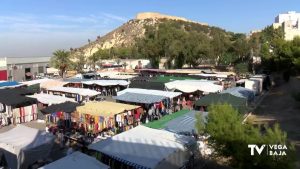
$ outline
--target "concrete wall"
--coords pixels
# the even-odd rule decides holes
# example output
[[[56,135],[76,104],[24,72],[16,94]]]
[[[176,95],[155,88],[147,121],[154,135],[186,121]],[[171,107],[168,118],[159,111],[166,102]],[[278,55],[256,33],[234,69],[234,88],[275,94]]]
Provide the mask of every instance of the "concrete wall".
[[[30,68],[30,71],[33,76],[34,77],[40,73],[46,73],[46,66],[48,66],[48,63],[36,63],[32,64],[19,64],[9,65],[7,66],[8,72],[7,70],[9,80],[20,81],[25,81],[26,79],[25,74],[25,70],[26,68]],[[42,69],[40,72],[39,67],[42,67]]]

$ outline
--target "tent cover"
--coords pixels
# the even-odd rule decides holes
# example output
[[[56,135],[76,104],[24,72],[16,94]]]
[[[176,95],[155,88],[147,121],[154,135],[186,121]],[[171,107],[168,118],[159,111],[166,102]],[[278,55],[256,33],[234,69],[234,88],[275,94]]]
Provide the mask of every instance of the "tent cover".
[[[249,101],[253,101],[255,96],[255,92],[252,90],[242,87],[232,87],[234,88],[229,88],[223,91],[222,93],[228,93],[233,95],[237,97],[245,98]]]
[[[16,127],[4,133],[0,133],[0,152],[3,153],[8,165],[8,168],[15,169],[27,169],[29,165],[33,164],[35,162],[40,159],[47,158],[50,152],[54,142],[54,136],[49,134],[44,131],[42,131],[21,125],[17,125]]]
[[[152,95],[148,94],[131,93],[128,92],[118,96],[114,96],[113,98],[119,101],[134,103],[150,104],[159,102],[167,98],[163,96]]]
[[[57,112],[60,112],[71,113],[75,111],[76,111],[76,107],[80,105],[79,103],[73,102],[63,102],[65,103],[55,104],[54,104],[45,108],[46,109],[42,109],[41,112],[45,114],[49,114]]]
[[[165,86],[164,83],[160,82],[143,81],[142,81],[131,81],[130,85],[129,83],[129,88],[139,88],[146,89],[161,90],[161,91],[165,90]],[[139,78],[141,78],[140,76]]]
[[[215,82],[216,81],[200,80],[176,80],[178,81],[168,82],[170,83],[165,83],[165,87],[169,90],[177,90],[181,91],[185,93],[190,93],[198,91],[201,91],[209,93],[214,93],[219,92],[223,90],[223,86],[214,84]]]
[[[5,81],[3,82],[4,81],[0,82],[0,88],[12,88],[21,86],[25,86],[24,85],[19,83],[15,81]]]
[[[41,103],[50,105],[53,104],[58,104],[63,103],[68,101],[71,102],[75,102],[74,99],[68,98],[61,96],[46,94],[45,94],[41,93],[43,94],[38,94],[30,96],[27,97],[35,98]]]
[[[231,105],[240,112],[243,113],[247,111],[247,100],[244,98],[237,97],[232,95],[228,93],[217,94],[211,93],[213,94],[210,94],[201,98],[195,102],[195,106],[208,106],[212,104],[222,103],[226,103]]]
[[[180,135],[170,132],[162,130],[153,129],[143,126],[137,126],[137,127],[114,136],[113,137],[90,145],[89,148],[109,156],[114,159],[124,163],[135,168],[148,169],[175,169],[182,167],[188,160],[191,154],[186,148],[186,145],[196,142],[190,137]]]
[[[94,115],[99,116],[105,116],[107,117],[112,115],[121,113],[125,111],[126,110],[131,110],[141,107],[139,106],[126,104],[111,102],[105,101],[101,101],[103,102],[89,102],[85,103],[85,105],[77,107],[77,110],[79,113],[86,114]]]
[[[30,90],[24,89],[0,89],[0,103],[10,106],[17,107],[21,107],[29,105],[36,104],[37,102],[37,100],[33,98],[22,96],[29,93],[31,94],[32,93]]]
[[[94,90],[80,88],[66,87],[53,87],[48,89],[50,91],[54,91],[67,93],[76,94],[83,96],[91,96],[89,97],[95,96],[100,94],[101,93]]]
[[[146,94],[162,96],[170,98],[173,98],[181,95],[183,93],[179,92],[171,92],[167,91],[153,90],[144,89],[134,88],[128,88],[124,90],[118,92],[117,95],[121,95],[128,92],[131,93],[135,93]]]
[[[129,82],[128,82],[124,80],[91,80],[89,81],[84,81],[81,83],[88,85],[92,85],[107,86],[117,86],[115,85],[125,86],[129,85]]]
[[[109,169],[109,166],[106,165],[100,162],[96,159],[80,152],[74,152],[74,153],[49,164],[38,169],[82,169],[86,168],[87,169]]]

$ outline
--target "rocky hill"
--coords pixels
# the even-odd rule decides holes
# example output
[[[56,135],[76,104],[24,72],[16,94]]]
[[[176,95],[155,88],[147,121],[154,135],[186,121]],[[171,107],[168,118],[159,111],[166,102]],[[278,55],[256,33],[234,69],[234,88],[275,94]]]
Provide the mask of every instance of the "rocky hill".
[[[116,48],[119,47],[124,47],[129,46],[135,43],[135,39],[138,38],[143,37],[143,36],[145,32],[145,27],[148,26],[154,25],[165,20],[177,20],[179,21],[195,23],[203,26],[203,25],[207,26],[207,24],[205,23],[201,23],[192,21],[185,18],[161,14],[159,13],[146,12],[144,13],[139,13],[135,19],[130,20],[121,26],[110,32],[102,37],[96,37],[98,38],[94,41],[88,42],[90,43],[79,48],[73,49],[76,53],[79,52],[83,53],[87,57],[92,55],[94,53],[100,49],[108,49],[112,47]]]

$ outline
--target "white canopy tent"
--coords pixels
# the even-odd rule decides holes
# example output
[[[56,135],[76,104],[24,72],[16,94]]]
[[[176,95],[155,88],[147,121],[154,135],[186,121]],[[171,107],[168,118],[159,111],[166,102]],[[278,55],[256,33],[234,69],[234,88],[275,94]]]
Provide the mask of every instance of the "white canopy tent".
[[[215,74],[209,74],[202,73],[198,74],[191,74],[189,75],[193,75],[205,77],[211,77],[222,78],[226,78],[229,77],[225,74],[217,74],[213,73]]]
[[[183,93],[179,92],[172,92],[168,91],[152,90],[145,89],[133,88],[128,88],[124,90],[118,92],[117,95],[121,95],[127,92],[129,93],[133,93],[146,94],[162,96],[167,97],[171,99],[175,97],[179,96]]]
[[[20,82],[21,83],[28,86],[34,85],[42,83],[46,83],[50,80],[47,78],[42,78],[44,79],[40,79],[32,80],[28,81]]]
[[[191,142],[191,138],[186,136],[178,135],[174,133],[163,130],[152,129],[144,126],[139,126],[130,130],[114,136],[109,139],[95,143],[89,146],[89,149],[95,150],[108,156],[119,161],[131,166],[138,168],[157,169],[166,169],[164,168],[172,169],[179,168],[183,166],[190,159],[191,153],[186,149],[185,145]]]
[[[50,152],[54,142],[54,136],[49,134],[44,131],[42,131],[21,125],[17,125],[16,127],[4,133],[0,134],[0,154],[4,153],[3,154],[5,158],[9,168],[14,169],[27,169],[28,166],[41,159],[47,158]]]
[[[220,92],[223,90],[223,86],[214,84],[217,81],[199,80],[178,80],[166,83],[165,82],[165,87],[170,91],[178,90],[183,92],[186,93],[191,93],[197,91],[202,91],[208,93],[215,93]]]
[[[38,169],[84,169],[82,168],[91,169],[109,169],[110,167],[100,162],[94,158],[80,152],[74,152],[74,153],[49,164]]]
[[[129,85],[129,82],[128,82],[124,80],[93,80],[89,81],[84,81],[81,83],[88,85],[93,85],[93,84],[101,86],[117,86],[115,85],[125,86]]]
[[[58,104],[70,101],[71,102],[75,102],[74,99],[68,98],[61,96],[46,94],[40,93],[42,94],[37,94],[30,96],[26,96],[28,97],[35,98],[41,103],[50,105],[53,104]]]
[[[88,96],[90,97],[95,96],[100,94],[101,93],[94,90],[80,88],[66,87],[53,87],[46,90],[50,91],[54,91],[67,93],[76,94],[83,96]]]

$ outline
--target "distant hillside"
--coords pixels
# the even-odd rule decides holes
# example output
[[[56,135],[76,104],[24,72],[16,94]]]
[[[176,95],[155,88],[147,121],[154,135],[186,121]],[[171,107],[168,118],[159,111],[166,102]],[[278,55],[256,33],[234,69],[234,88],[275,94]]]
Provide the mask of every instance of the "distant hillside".
[[[180,17],[165,15],[157,13],[145,12],[147,13],[139,13],[135,19],[130,20],[114,30],[105,35],[101,37],[97,37],[96,41],[92,41],[88,44],[78,48],[74,49],[77,52],[82,52],[86,57],[90,56],[94,53],[100,49],[108,49],[113,47],[115,48],[122,47],[126,47],[130,46],[134,44],[137,38],[143,37],[147,26],[152,26],[162,22],[169,21],[171,20],[178,23],[183,25],[187,30],[190,29],[203,32],[209,34],[211,28],[208,24],[204,23],[196,22]]]

